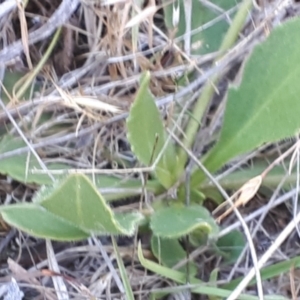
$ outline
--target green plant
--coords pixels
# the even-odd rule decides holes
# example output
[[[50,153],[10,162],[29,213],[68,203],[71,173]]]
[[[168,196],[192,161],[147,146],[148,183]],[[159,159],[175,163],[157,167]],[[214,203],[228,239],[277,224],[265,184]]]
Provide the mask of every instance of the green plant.
[[[227,263],[235,260],[243,249],[244,241],[241,234],[230,234],[217,241],[219,227],[210,213],[202,204],[202,200],[208,195],[216,195],[217,191],[207,180],[203,170],[193,170],[191,176],[190,205],[185,205],[185,185],[182,181],[188,159],[184,149],[176,147],[172,139],[167,133],[167,126],[162,119],[154,98],[149,89],[151,75],[148,71],[141,77],[140,86],[127,121],[128,137],[133,152],[141,164],[149,167],[149,177],[143,187],[139,180],[132,179],[125,181],[113,176],[86,176],[78,174],[64,175],[56,175],[54,183],[48,174],[38,175],[31,171],[39,169],[39,164],[32,155],[24,155],[0,161],[0,172],[22,182],[44,185],[31,203],[24,203],[0,207],[0,213],[6,222],[35,236],[60,240],[77,240],[86,238],[92,234],[101,235],[133,235],[137,227],[142,224],[152,232],[151,243],[153,253],[162,265],[144,259],[139,247],[139,258],[144,267],[181,284],[186,282],[185,265],[176,271],[171,269],[184,259],[185,252],[181,243],[187,235],[193,246],[197,247],[209,242],[218,254],[222,255]],[[273,31],[266,41],[256,47],[244,67],[243,81],[239,87],[231,87],[228,93],[224,121],[219,140],[212,149],[201,160],[206,168],[213,173],[219,170],[226,163],[237,156],[255,149],[265,143],[274,142],[292,136],[299,131],[300,123],[298,112],[300,87],[297,83],[300,72],[298,61],[300,41],[298,35],[290,34],[300,32],[300,23],[297,19],[288,22]],[[142,212],[122,213],[114,213],[107,202],[141,194],[137,190],[142,187],[147,191],[159,196],[165,195],[164,201],[154,203],[150,217]],[[192,147],[204,113],[213,93],[212,83],[218,83],[218,76],[205,85],[192,113],[193,116],[185,129],[185,137],[182,142],[188,150]],[[245,0],[242,4],[223,41],[204,41],[220,48],[220,56],[233,45],[246,17],[247,12],[253,1]],[[219,288],[205,284],[195,278],[195,265],[191,262],[189,267],[192,284],[199,285],[193,288],[193,292],[226,298],[237,281]],[[224,180],[230,189],[237,189],[244,183],[265,170],[265,166],[260,161],[253,169],[239,171]],[[22,140],[5,134],[0,141],[0,153],[21,148],[25,145]],[[279,182],[284,170],[278,166],[264,178],[267,183],[274,186]],[[117,259],[126,285],[128,297],[133,298],[121,260]],[[170,21],[173,11],[166,5],[165,10],[166,24],[171,28]],[[61,164],[47,164],[49,170],[58,169],[67,171],[68,166]],[[179,34],[186,31],[186,18],[179,17]],[[116,191],[106,195],[100,190],[105,187],[113,187]],[[272,275],[289,268],[289,263],[273,271]],[[239,299],[258,299],[253,296],[242,295]],[[174,250],[170,258],[166,253],[170,246]],[[180,1],[179,5],[184,11],[184,3]],[[192,1],[193,6],[201,5],[196,1]],[[294,180],[296,175],[291,173],[290,180]],[[171,200],[166,194],[176,195]],[[282,43],[286,47],[276,47]],[[236,248],[227,248],[233,244]],[[192,23],[195,28],[200,25]]]
[[[228,96],[224,121],[220,137],[213,149],[209,151],[203,159],[205,167],[211,172],[215,172],[231,159],[241,154],[251,151],[265,143],[274,142],[294,135],[300,127],[300,122],[295,107],[298,107],[297,96],[299,92],[299,87],[296,83],[300,70],[296,62],[299,52],[294,46],[295,40],[289,32],[298,32],[300,25],[299,20],[293,20],[277,28],[264,43],[256,47],[245,66],[242,84],[238,87],[231,87]],[[182,237],[188,234],[193,237],[199,229],[203,231],[203,224],[194,216],[193,212],[200,217],[202,213],[207,216],[205,223],[209,229],[206,234],[213,244],[215,223],[202,206],[194,206],[197,199],[191,198],[191,206],[183,207],[184,197],[182,192],[177,200],[169,200],[167,207],[158,206],[150,220],[150,226],[154,236],[162,238],[161,252],[165,251],[163,239],[168,238],[172,239]],[[216,249],[220,249],[227,261],[235,260],[239,255],[244,243],[243,238],[239,235],[230,234],[217,242]],[[177,174],[177,178],[170,181],[169,189],[182,177],[180,166],[186,164],[185,155],[180,155],[182,150],[176,150],[177,156],[173,160],[178,166],[177,172],[169,169],[172,174]],[[202,170],[195,170],[191,176],[191,188],[196,190],[205,185],[206,177]],[[131,114],[143,118],[141,110],[135,109],[145,98],[139,94]],[[154,166],[154,171],[162,161],[167,160],[168,155],[167,151],[161,153],[161,156],[155,155],[153,161],[158,160]],[[139,139],[129,141],[134,145],[133,151],[139,156],[137,148],[142,149],[142,134]],[[289,59],[278,60],[274,53],[275,48],[279,57],[286,57],[287,50],[289,54]],[[156,131],[146,126],[145,131],[151,132],[153,142]],[[160,134],[163,144],[168,143],[171,148],[169,140]],[[235,245],[235,248],[226,253],[227,244]],[[276,47],[284,41],[286,48]],[[129,118],[130,128],[134,127],[133,120]],[[191,137],[188,147],[192,144],[194,136],[186,134]],[[275,170],[266,179],[274,178]],[[196,115],[201,116],[198,112],[198,108],[196,103]],[[178,189],[185,189],[184,182]],[[288,123],[282,123],[288,115]],[[158,253],[156,244],[153,252]],[[185,132],[192,132],[189,126]],[[167,267],[169,262],[161,262]],[[155,148],[155,142],[149,148]],[[162,260],[163,256],[155,255]],[[240,176],[243,172],[239,172],[236,176]],[[263,71],[268,69],[268,75]],[[157,118],[152,122],[159,122]],[[149,102],[149,93],[146,98]],[[136,127],[141,125],[135,122]],[[164,149],[161,145],[158,150]],[[262,173],[255,173],[256,176]],[[208,90],[208,85],[204,92]]]

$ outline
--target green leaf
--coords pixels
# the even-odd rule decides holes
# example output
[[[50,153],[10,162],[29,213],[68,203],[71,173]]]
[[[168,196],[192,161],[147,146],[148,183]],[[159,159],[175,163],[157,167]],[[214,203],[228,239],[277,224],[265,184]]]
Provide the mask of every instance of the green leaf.
[[[228,264],[236,262],[243,250],[246,244],[245,245],[245,240],[243,235],[240,231],[234,230],[219,239],[218,240],[216,244],[217,248],[217,252],[224,257],[226,263]]]
[[[174,205],[174,206],[161,209],[155,212],[151,217],[151,221],[150,225],[153,232],[156,236],[166,238],[178,238],[188,234],[196,230],[207,234],[212,238],[218,233],[219,229],[214,220],[209,213],[204,207],[196,205],[188,206],[188,207],[180,205]]]
[[[186,251],[182,247],[178,240],[179,239],[168,239],[160,238],[156,236],[152,235],[151,240],[151,248],[152,252],[157,259],[161,263],[165,266],[172,268],[178,264],[178,263],[187,258]],[[195,276],[197,272],[197,267],[193,262],[189,262],[189,272],[190,276]],[[185,265],[177,269],[182,272],[186,272],[187,266]]]
[[[133,213],[115,216],[113,212],[107,204],[102,196],[97,190],[90,180],[86,176],[79,174],[73,174],[60,181],[53,187],[44,188],[37,196],[37,197],[34,201],[55,215],[75,225],[84,231],[99,234],[117,234],[132,235],[137,224],[142,219],[142,215],[138,213]]]
[[[50,238],[56,240],[76,240],[85,238],[92,234],[99,234],[132,235],[136,227],[143,217],[140,213],[136,212],[125,214],[120,213],[115,215],[90,180],[85,175],[73,174],[57,182],[52,186],[45,186],[39,191],[31,204],[27,203],[0,207],[0,211],[5,221],[11,225],[32,235],[45,238]],[[24,210],[24,215],[21,214]]]
[[[215,172],[223,165],[231,159],[239,155],[250,151],[260,146],[265,143],[275,142],[294,135],[299,132],[300,124],[300,120],[298,112],[300,109],[300,103],[298,97],[300,93],[300,86],[297,81],[300,76],[299,56],[300,54],[300,36],[297,34],[300,29],[300,20],[296,18],[276,28],[265,42],[255,48],[250,58],[246,64],[242,84],[237,88],[231,88],[228,94],[228,99],[222,128],[220,137],[216,145],[204,160],[205,167],[211,172]],[[204,180],[205,176],[202,171],[197,171],[192,178],[192,185],[198,185]],[[284,47],[278,47],[279,44],[284,45]]]
[[[42,207],[35,204],[25,203],[24,204],[10,205],[0,207],[0,212],[4,221],[12,226],[24,231],[31,235],[41,238],[46,238],[56,240],[66,241],[81,240],[89,237],[89,234],[81,230],[77,227],[62,219],[57,216],[46,210]]]
[[[130,114],[127,121],[128,133],[128,139],[131,144],[132,150],[140,161],[145,165],[149,165],[155,161],[158,155],[162,150],[166,142],[167,138],[163,123],[158,109],[155,104],[154,98],[149,89],[150,74],[148,71],[142,78],[140,87],[135,100],[131,108]],[[168,188],[173,185],[177,178],[176,174],[177,158],[174,145],[169,142],[163,153],[163,154],[156,167],[155,172],[159,180],[164,187]]]
[[[194,54],[204,54],[216,51],[218,50],[221,44],[223,37],[229,28],[229,24],[225,18],[223,18],[211,26],[191,36],[191,45],[197,48],[191,52]],[[166,26],[172,31],[174,31],[173,23],[173,2],[174,4],[175,8],[179,5],[179,18],[178,29],[176,33],[176,37],[179,37],[185,34],[186,30],[186,21],[184,5],[184,0],[182,0],[171,2],[167,0],[163,0],[164,18]],[[191,30],[196,29],[218,17],[221,13],[203,4],[198,0],[191,0],[192,5],[191,24]],[[209,2],[226,11],[227,11],[237,5],[242,0],[213,0]],[[230,15],[231,19],[234,15]],[[196,46],[200,43],[199,47]]]

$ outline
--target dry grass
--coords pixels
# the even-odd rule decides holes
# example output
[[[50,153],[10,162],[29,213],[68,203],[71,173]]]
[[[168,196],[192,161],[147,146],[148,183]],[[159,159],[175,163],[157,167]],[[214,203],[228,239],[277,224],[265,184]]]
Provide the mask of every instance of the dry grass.
[[[30,0],[26,8],[14,1],[0,1],[0,75],[4,69],[27,73],[34,69],[41,60],[57,27],[63,25],[62,33],[53,53],[37,76],[42,86],[40,94],[32,94],[32,101],[23,101],[12,96],[5,110],[0,111],[0,124],[12,133],[21,133],[31,144],[26,148],[0,156],[0,160],[30,150],[38,155],[43,165],[53,161],[68,163],[70,168],[112,170],[120,160],[124,163],[124,168],[133,168],[137,165],[127,140],[124,123],[138,87],[141,73],[146,70],[151,70],[151,90],[163,112],[172,122],[176,122],[176,116],[172,114],[174,99],[188,110],[200,93],[202,85],[214,74],[222,75],[222,79],[206,117],[206,127],[199,134],[195,148],[200,153],[214,142],[214,133],[218,132],[224,107],[223,96],[226,91],[229,79],[236,77],[238,67],[254,46],[265,38],[274,26],[299,13],[299,5],[291,1],[284,7],[277,6],[284,1],[258,1],[260,6],[253,10],[236,46],[226,54],[218,66],[212,66],[216,53],[194,57],[181,49],[184,38],[173,40],[173,33],[166,31],[160,1],[148,1],[140,8],[131,1],[120,0],[94,1],[64,0],[44,1]],[[115,255],[109,238],[93,238],[81,243],[46,243],[18,232],[3,224],[0,240],[0,283],[6,283],[13,276],[28,299],[96,299],[122,299],[119,273],[110,271],[108,266],[114,269]],[[291,220],[293,207],[291,195],[286,195],[282,190],[274,190],[260,196],[242,211],[248,218],[248,223],[259,257]],[[147,299],[149,290],[175,285],[169,281],[147,272],[141,268],[135,250],[135,239],[119,238],[120,252],[128,272],[133,290],[138,299]],[[247,249],[234,266],[224,266],[208,247],[195,250],[189,254],[198,263],[201,279],[207,280],[211,271],[219,266],[223,280],[247,273],[252,263]],[[300,272],[296,269],[269,282],[264,288],[265,293],[282,294],[291,297],[298,295]],[[0,193],[3,203],[19,200],[30,200],[37,187],[24,185],[2,176],[0,180]],[[294,234],[279,248],[268,263],[299,255],[298,234]],[[262,152],[256,152],[234,163],[235,168],[247,163],[262,153],[267,158],[281,155],[280,145],[274,145],[273,149]],[[195,79],[179,90],[175,79],[189,70],[199,70]],[[232,216],[223,225],[225,229],[221,234],[241,225]],[[144,244],[144,256],[151,258],[147,237],[141,236]],[[138,205],[138,201],[133,200],[118,208],[126,210]],[[40,118],[46,111],[51,117],[45,121]],[[132,176],[128,171],[118,176]],[[274,200],[269,206],[267,195]],[[180,128],[184,127],[187,119],[183,119]],[[280,9],[275,15],[274,6]],[[54,277],[58,272],[65,275]]]

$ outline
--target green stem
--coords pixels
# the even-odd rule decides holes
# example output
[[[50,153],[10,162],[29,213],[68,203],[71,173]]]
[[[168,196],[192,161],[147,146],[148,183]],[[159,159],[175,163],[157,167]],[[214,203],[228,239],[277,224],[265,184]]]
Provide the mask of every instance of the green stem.
[[[210,101],[214,93],[214,86],[218,83],[220,76],[216,74],[210,81],[206,83],[203,89],[202,93],[198,99],[193,110],[193,118],[190,118],[185,132],[186,136],[183,142],[185,147],[189,149],[191,148],[194,142],[195,137],[200,126],[199,121],[201,122],[206,111],[208,107]],[[252,6],[252,0],[244,0],[235,16],[235,17],[229,29],[226,34],[220,47],[220,55],[216,58],[215,62],[217,62],[224,54],[235,42],[244,24],[249,11]],[[187,158],[187,154],[183,148],[180,148],[178,156],[181,169],[183,171]]]

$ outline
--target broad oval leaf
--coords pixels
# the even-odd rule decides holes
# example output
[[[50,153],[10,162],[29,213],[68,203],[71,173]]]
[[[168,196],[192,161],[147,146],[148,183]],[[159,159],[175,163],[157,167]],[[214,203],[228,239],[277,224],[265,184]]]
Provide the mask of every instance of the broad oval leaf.
[[[166,238],[178,238],[188,234],[196,230],[204,231],[208,236],[213,237],[219,232],[219,228],[210,214],[203,206],[195,205],[188,206],[176,205],[173,206],[164,208],[159,210],[154,213],[151,217],[150,225],[153,232],[156,236]]]
[[[297,18],[275,28],[267,40],[255,48],[250,58],[246,63],[242,83],[238,88],[232,88],[229,90],[223,125],[221,131],[220,137],[215,147],[209,153],[204,161],[205,166],[209,171],[214,172],[231,159],[254,149],[265,143],[275,142],[292,136],[299,132],[300,124],[300,120],[299,116],[300,106],[299,98],[300,90],[299,80],[300,74],[299,55],[300,57],[300,35],[298,34],[300,29],[300,20]],[[199,171],[193,176],[192,183],[194,185],[200,184],[205,178],[203,172]]]
[[[25,203],[23,204],[9,205],[0,207],[0,212],[4,221],[10,225],[15,227],[31,235],[41,238],[48,238],[54,240],[69,241],[80,240],[85,239],[89,237],[88,233],[83,231],[74,225],[56,216],[48,211],[42,207],[38,205],[30,203]]]
[[[164,148],[167,138],[167,137],[161,117],[153,96],[149,90],[150,73],[148,72],[144,74],[141,80],[140,88],[138,92],[134,103],[131,108],[130,114],[127,121],[128,135],[128,139],[131,145],[132,150],[140,161],[147,166],[154,162],[162,150],[163,148],[164,150],[160,160],[156,166],[155,172],[159,180],[164,187],[168,188],[173,185],[177,178],[176,172],[177,158],[174,145],[169,140],[169,144]]]

